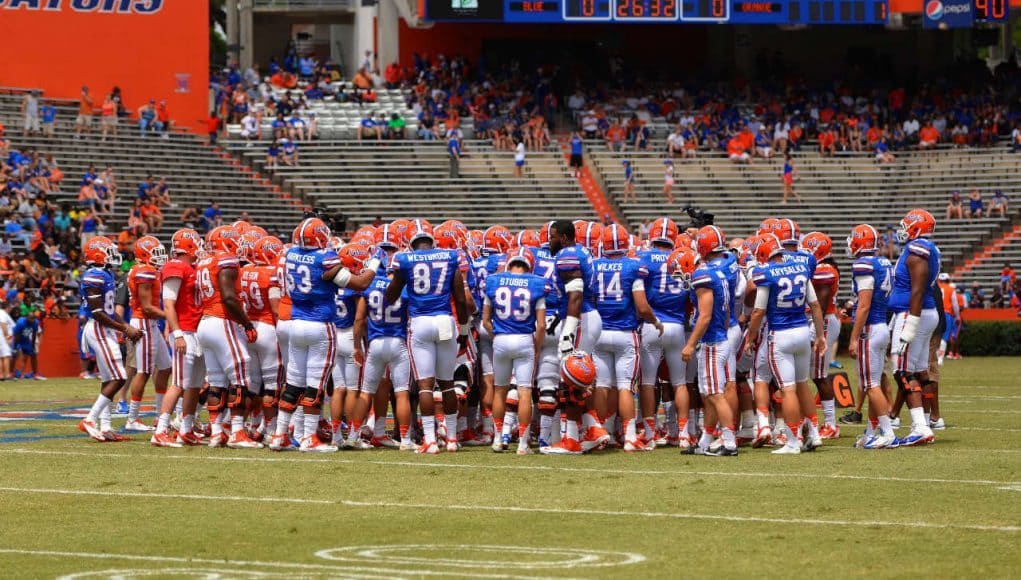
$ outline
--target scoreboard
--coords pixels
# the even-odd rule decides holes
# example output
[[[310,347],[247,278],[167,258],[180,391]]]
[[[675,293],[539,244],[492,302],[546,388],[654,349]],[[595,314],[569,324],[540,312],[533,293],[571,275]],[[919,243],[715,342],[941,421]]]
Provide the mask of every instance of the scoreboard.
[[[432,21],[459,21],[525,23],[547,23],[584,22],[728,24],[756,25],[882,25],[888,21],[888,0],[426,0],[426,19]],[[975,0],[980,3],[1006,0]]]

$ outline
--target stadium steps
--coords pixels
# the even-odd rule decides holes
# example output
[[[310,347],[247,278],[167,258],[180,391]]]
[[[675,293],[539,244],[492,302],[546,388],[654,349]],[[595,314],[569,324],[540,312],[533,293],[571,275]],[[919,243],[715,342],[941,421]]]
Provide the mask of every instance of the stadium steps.
[[[514,176],[513,151],[495,151],[488,143],[467,140],[458,178],[449,178],[449,160],[444,143],[414,140],[400,141],[314,141],[299,143],[299,167],[278,166],[271,171],[266,169],[265,155],[266,141],[253,144],[231,139],[226,144],[226,149],[265,176],[272,174],[272,179],[298,200],[343,214],[352,225],[371,223],[377,215],[387,221],[401,217],[423,217],[432,221],[458,218],[470,226],[481,228],[498,222],[512,229],[535,228],[554,215],[592,216],[592,209],[563,162],[557,147],[529,153],[522,179]]]
[[[952,275],[955,281],[964,282],[978,281],[982,283],[992,280],[999,281],[1001,269],[1006,262],[1015,267],[1021,266],[1021,225],[1013,225],[999,237],[985,246],[973,256],[967,259],[954,270]],[[989,287],[984,283],[982,287]]]
[[[594,220],[602,222],[605,215],[610,215],[615,222],[619,223],[631,231],[626,218],[616,205],[611,203],[600,185],[600,179],[593,172],[592,163],[586,162],[579,171],[575,179],[579,188],[583,191],[595,214]],[[566,136],[560,136],[558,142],[562,153],[561,160],[567,164],[567,171],[573,174],[573,170],[570,166],[570,143]]]

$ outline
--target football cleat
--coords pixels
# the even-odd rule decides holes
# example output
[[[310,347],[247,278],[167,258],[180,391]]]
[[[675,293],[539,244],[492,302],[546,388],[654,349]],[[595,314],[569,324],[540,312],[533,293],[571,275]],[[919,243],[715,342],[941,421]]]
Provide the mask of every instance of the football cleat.
[[[130,437],[123,436],[111,430],[107,430],[102,432],[103,442],[118,442],[131,441]]]
[[[435,431],[436,433],[436,437],[438,441],[446,441],[447,435],[445,425],[441,424],[436,425]]]
[[[737,431],[735,435],[738,445],[746,444],[752,442],[756,437],[756,429],[753,429],[753,427],[744,427]]]
[[[583,453],[581,444],[575,439],[568,437],[563,437],[558,443],[544,448],[540,448],[540,453],[544,454],[561,455],[579,455]]]
[[[416,454],[435,455],[439,454],[440,452],[439,448],[436,442],[432,442],[430,443],[424,443],[414,450]]]
[[[822,439],[838,439],[840,436],[840,431],[838,426],[826,424],[821,427],[819,431],[819,434]]]
[[[913,430],[908,436],[899,439],[898,442],[899,446],[907,446],[905,447],[915,446],[933,443],[935,439],[932,433],[917,432]]]
[[[680,436],[677,440],[677,446],[682,453],[684,453],[691,449],[692,445],[690,439],[686,436]]]
[[[523,445],[519,443],[519,445],[516,452],[517,455],[528,455],[532,453],[531,449],[526,445]]]
[[[186,446],[197,446],[201,445],[201,440],[195,433],[191,432],[179,432],[177,435],[176,442]]]
[[[172,437],[167,431],[162,433],[154,433],[150,440],[151,445],[158,447],[164,447],[179,448],[183,445],[177,441],[175,437]]]
[[[221,432],[220,434],[211,436],[207,446],[210,448],[218,448],[226,446],[229,440],[228,434]]]
[[[460,448],[460,444],[455,441],[451,440],[446,443],[445,449],[447,452],[454,453],[458,452]]]
[[[788,445],[784,445],[774,450],[770,453],[779,455],[790,454],[800,454],[801,451],[800,447],[793,447]]]
[[[335,452],[339,449],[335,446],[324,443],[320,440],[317,434],[313,433],[314,434],[303,437],[298,451],[305,452],[316,452],[320,453]]]
[[[649,451],[655,450],[657,446],[657,439],[654,434],[652,439],[647,439],[644,434],[638,436],[637,440]],[[627,443],[626,440],[624,446],[626,447]]]
[[[900,417],[896,417],[891,419],[891,426],[893,429],[897,429],[901,427],[901,421]]]
[[[249,436],[246,430],[243,429],[231,435],[227,443],[227,447],[234,449],[259,449],[263,448],[263,444],[252,440]]]
[[[585,433],[580,442],[581,448],[583,452],[587,452],[605,447],[610,441],[611,437],[603,427],[597,426],[593,426],[586,429]]]
[[[817,435],[813,437],[807,437],[802,440],[801,445],[803,451],[813,451],[823,445],[823,442],[821,437]]]
[[[856,439],[854,444],[854,448],[858,448],[859,449],[864,448],[866,443],[870,441],[874,437],[869,437],[864,434],[860,434]]]
[[[540,450],[550,447],[551,445],[548,440],[544,439],[540,437],[539,439],[538,437],[538,446]]]
[[[753,448],[760,448],[770,443],[772,436],[772,430],[768,425],[763,427],[757,427],[755,436],[751,444]]]
[[[628,452],[634,452],[653,451],[655,448],[655,443],[650,441],[648,445],[640,439],[636,439],[632,441],[625,441],[623,447],[623,451]]]
[[[879,435],[871,437],[868,441],[864,443],[863,448],[872,450],[888,448],[897,437],[891,436],[885,436]]]
[[[132,420],[125,423],[124,431],[141,432],[150,432],[155,430],[154,428],[144,424],[140,421],[136,420]]]
[[[776,447],[781,447],[787,445],[788,438],[786,434],[782,432],[779,432],[773,435],[772,441],[772,445]]]
[[[709,449],[705,451],[704,455],[717,457],[724,456],[738,456],[738,448],[736,447],[730,448],[724,445],[721,445],[715,448],[711,445]]]
[[[400,443],[392,439],[389,435],[385,435],[381,437],[373,437],[370,441],[370,445],[375,448],[398,448]]]
[[[839,418],[839,422],[845,424],[862,424],[862,413],[857,411],[852,410],[847,413]]]
[[[78,427],[80,431],[87,433],[90,437],[99,442],[104,442],[105,440],[102,433],[94,422],[88,420],[88,419],[84,419],[79,422]]]
[[[474,447],[483,446],[490,443],[484,441],[473,429],[469,428],[461,431],[459,435],[459,439],[462,446],[467,447]]]
[[[930,429],[935,430],[945,430],[946,428],[944,420],[941,416],[940,418],[935,421],[930,421],[929,425]]]
[[[414,442],[410,442],[406,443],[402,442],[398,449],[401,451],[417,451],[417,446]]]
[[[120,414],[128,414],[129,410],[127,402],[123,400],[118,402],[117,413]]]
[[[359,438],[353,439],[349,438],[344,440],[340,448],[347,450],[363,450],[374,449],[373,445]]]

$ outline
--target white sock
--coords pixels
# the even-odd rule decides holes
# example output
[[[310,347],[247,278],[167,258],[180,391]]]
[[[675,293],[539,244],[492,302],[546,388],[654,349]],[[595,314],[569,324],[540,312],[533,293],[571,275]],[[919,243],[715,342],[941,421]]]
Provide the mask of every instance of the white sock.
[[[385,419],[374,422],[374,437],[381,438],[386,436],[386,423]]]
[[[157,392],[154,396],[154,400],[155,412],[158,414],[162,413],[162,405],[165,397],[165,393],[161,393]]]
[[[924,413],[924,415],[925,425],[929,425],[929,424],[931,421],[931,417],[930,413]]]
[[[276,424],[275,435],[286,435],[293,415],[293,413],[280,409],[276,419]]]
[[[233,415],[231,419],[231,435],[239,433],[244,427],[244,417],[241,415]]]
[[[310,437],[316,433],[320,417],[320,413],[305,413],[303,422],[304,426],[303,432],[305,437]]]
[[[671,401],[663,402],[664,415],[666,424],[666,428],[669,436],[674,437],[678,436],[677,419],[677,414],[676,405]]]
[[[732,449],[736,448],[736,443],[735,434],[733,430],[727,426],[722,429],[722,437],[724,445],[727,449]]]
[[[183,393],[182,396],[178,397],[177,403],[175,405],[175,412],[178,416],[183,414]]]
[[[183,415],[181,426],[181,431],[185,433],[192,432],[194,428],[195,416],[194,414]]]
[[[112,401],[111,399],[100,393],[86,418],[93,423],[98,423],[101,415],[104,409],[108,409]]]
[[[170,417],[170,413],[160,413],[159,416],[157,425],[155,433],[159,434],[165,433],[169,430]]]
[[[435,417],[432,415],[422,415],[423,441],[425,444],[436,443],[435,421]]]
[[[111,420],[112,410],[111,412],[112,402],[103,408],[100,414],[100,425],[101,431],[105,431],[112,430]]]
[[[457,424],[457,431],[459,434],[464,431],[468,430],[468,417],[464,415],[458,415],[457,421],[456,426]]]
[[[559,432],[561,437],[565,437],[567,432],[567,423],[566,414],[559,409],[557,409],[554,414],[553,418],[555,423],[559,423]]]
[[[516,411],[507,410],[505,413],[504,423],[503,424],[502,435],[510,435],[517,426],[518,420],[518,415]]]
[[[579,439],[579,427],[577,422],[572,420],[567,420],[565,430],[566,437],[571,438],[577,440]]]
[[[129,408],[127,420],[128,422],[137,421],[139,415],[140,401],[130,400],[128,406]]]
[[[546,415],[540,415],[540,433],[539,438],[548,443],[550,440],[553,422],[554,417]]]
[[[604,422],[603,427],[608,433],[611,437],[615,437],[616,433],[617,421],[618,417],[617,413],[613,413],[608,416]]]
[[[303,407],[298,406],[292,414],[291,419],[294,428],[293,435],[299,442],[304,435],[305,428],[304,425],[304,417],[305,415]]]
[[[699,424],[698,419],[699,415],[697,410],[691,409],[693,410],[689,410],[688,416],[689,418],[687,426],[688,426],[688,433],[693,436],[698,435]]]
[[[928,428],[928,423],[925,419],[925,416],[923,407],[916,407],[909,410],[912,422],[912,426],[913,430],[922,427]]]
[[[824,425],[836,426],[835,407],[835,402],[834,398],[829,400],[822,400],[821,404],[824,416]]]
[[[749,409],[741,412],[740,419],[740,428],[745,429],[745,428],[749,429],[753,428],[756,424],[756,419],[754,411]]]
[[[458,438],[457,437],[458,417],[456,413],[445,415],[444,419],[444,423],[447,433],[447,440],[451,442],[456,442]],[[383,421],[378,422],[383,424]]]
[[[768,412],[765,413],[760,410],[756,409],[755,414],[757,419],[758,427],[763,428],[769,426],[769,417]]]
[[[885,414],[878,416],[878,422],[880,433],[884,436],[893,436],[894,434],[892,429],[891,420],[889,416]]]
[[[635,419],[631,418],[629,419],[624,419],[624,435],[625,441],[634,442],[637,438],[637,432],[635,423]]]

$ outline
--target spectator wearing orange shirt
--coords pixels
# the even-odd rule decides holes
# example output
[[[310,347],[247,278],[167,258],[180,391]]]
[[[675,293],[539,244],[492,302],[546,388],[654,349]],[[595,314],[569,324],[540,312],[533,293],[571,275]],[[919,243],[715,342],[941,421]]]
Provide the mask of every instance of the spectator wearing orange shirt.
[[[727,146],[728,157],[735,163],[750,163],[750,157],[742,141],[738,135],[735,135],[728,141]]]
[[[79,113],[76,122],[75,138],[80,138],[83,132],[91,133],[94,110],[94,103],[87,86],[82,86],[79,108]]]
[[[101,137],[105,142],[108,132],[116,136],[118,131],[117,124],[117,104],[112,94],[106,97],[102,105],[101,112]]]
[[[401,73],[401,69],[397,62],[392,62],[385,68],[384,75],[385,82],[388,89],[395,89],[399,88]]]
[[[872,125],[866,132],[866,139],[869,150],[874,150],[879,141],[884,135],[884,131],[876,125]]]
[[[919,148],[924,150],[933,149],[935,148],[939,140],[939,131],[933,126],[931,122],[927,121],[924,127],[919,130]]]
[[[359,68],[352,80],[353,85],[358,89],[367,90],[373,88],[373,82],[371,77],[364,67]]]
[[[157,121],[162,127],[162,139],[169,139],[169,135],[171,120],[166,100],[161,100],[156,107]]]
[[[832,127],[827,127],[827,129],[819,134],[818,141],[820,155],[825,156],[831,156],[835,153],[836,147],[836,134]]]

